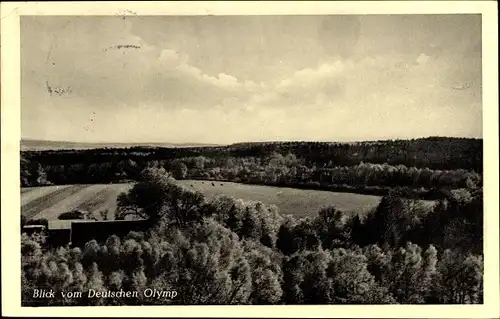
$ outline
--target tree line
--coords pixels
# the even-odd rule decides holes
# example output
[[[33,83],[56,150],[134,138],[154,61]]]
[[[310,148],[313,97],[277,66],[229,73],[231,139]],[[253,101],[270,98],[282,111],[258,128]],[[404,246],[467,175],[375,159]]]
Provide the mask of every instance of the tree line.
[[[191,147],[175,148],[153,147],[103,148],[84,150],[63,150],[29,151],[22,152],[27,156],[39,162],[44,166],[49,163],[62,164],[75,164],[83,162],[100,163],[108,162],[116,163],[125,158],[137,161],[141,159],[150,160],[169,160],[177,158],[202,156],[213,159],[232,157],[239,158],[243,157],[264,158],[269,156],[273,153],[287,154],[292,153],[302,160],[307,167],[314,166],[323,167],[332,162],[334,166],[354,166],[363,162],[376,164],[403,165],[409,167],[428,168],[438,170],[448,170],[463,169],[478,172],[482,172],[482,139],[432,137],[419,139],[345,143],[315,142],[277,142],[239,143],[226,146],[208,147]]]
[[[407,166],[402,164],[393,165],[394,158],[386,156],[383,164],[370,155],[376,149],[389,145],[407,158],[414,151],[407,151],[412,142],[381,142],[357,145],[343,144],[299,143],[251,144],[244,146],[195,148],[191,149],[152,149],[104,150],[26,152],[21,155],[21,185],[25,187],[54,184],[109,183],[139,180],[141,170],[148,168],[163,168],[172,173],[176,179],[204,179],[277,186],[363,193],[377,195],[384,195],[394,188],[406,192],[408,197],[431,199],[443,198],[442,190],[463,188],[474,189],[482,186],[482,172],[463,168],[443,169],[431,168],[441,166],[429,163],[430,167]],[[460,148],[453,154],[455,163],[460,163],[460,158],[476,145],[477,140],[457,140],[464,144],[469,144],[470,148],[461,153]],[[362,158],[373,162],[351,161],[347,159],[362,151],[358,148],[365,149]],[[311,153],[320,157],[327,156],[324,161],[311,160]],[[446,158],[446,147],[439,156]],[[408,165],[415,163],[410,160],[403,160]],[[426,144],[417,139],[415,145]],[[428,157],[435,153],[428,152]],[[476,157],[481,158],[480,153]]]
[[[132,189],[119,196],[117,219],[128,217],[150,219],[152,228],[144,232],[132,232],[122,238],[112,234],[106,241],[91,240],[82,247],[61,247],[52,250],[44,246],[44,235],[22,236],[22,298],[24,306],[42,305],[40,299],[33,298],[33,288],[55,289],[57,298],[43,301],[45,305],[194,304],[360,304],[424,303],[429,304],[456,303],[482,303],[483,276],[482,243],[482,190],[458,189],[450,192],[429,211],[416,200],[404,198],[394,191],[383,197],[379,205],[365,216],[351,215],[332,207],[325,207],[317,215],[302,219],[281,215],[276,207],[222,195],[209,200],[200,193],[177,185],[165,169],[145,169]],[[90,291],[125,290],[142,291],[146,288],[177,291],[178,297],[172,299],[136,298],[64,298],[57,291]]]

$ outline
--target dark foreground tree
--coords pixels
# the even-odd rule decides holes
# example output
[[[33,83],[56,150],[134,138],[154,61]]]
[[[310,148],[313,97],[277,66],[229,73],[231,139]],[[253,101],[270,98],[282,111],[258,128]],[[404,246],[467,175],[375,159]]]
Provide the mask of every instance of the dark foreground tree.
[[[131,190],[118,196],[118,208],[116,214],[116,219],[124,219],[128,216],[132,216],[132,218],[148,219],[154,222],[164,218],[177,225],[183,227],[186,223],[200,219],[203,212],[204,196],[199,192],[194,192],[176,184],[174,179],[167,174],[164,170],[152,169],[147,169],[142,173],[141,180],[133,186]]]

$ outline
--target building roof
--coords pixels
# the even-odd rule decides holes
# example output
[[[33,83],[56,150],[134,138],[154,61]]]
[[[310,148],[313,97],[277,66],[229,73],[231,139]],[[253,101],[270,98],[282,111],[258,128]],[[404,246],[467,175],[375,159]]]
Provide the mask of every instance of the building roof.
[[[76,223],[83,223],[87,222],[100,223],[127,223],[140,222],[144,222],[147,220],[145,219],[140,219],[126,220],[128,219],[122,220],[87,220],[79,219],[77,220],[71,220],[71,222]]]
[[[72,223],[77,222],[93,222],[93,220],[81,220],[77,219],[75,220],[49,220],[48,223],[48,228],[49,230],[64,229],[71,229],[71,227]]]
[[[74,220],[49,220],[48,223],[48,229],[50,230],[71,229],[72,225],[72,224],[91,223],[101,224],[106,223],[118,224],[122,223],[133,222],[144,222],[147,220],[101,220],[97,221],[90,219],[86,220],[82,219],[76,219]]]
[[[68,229],[68,231],[71,227],[71,224],[72,220],[49,220],[48,223],[48,228],[49,230],[64,229]]]

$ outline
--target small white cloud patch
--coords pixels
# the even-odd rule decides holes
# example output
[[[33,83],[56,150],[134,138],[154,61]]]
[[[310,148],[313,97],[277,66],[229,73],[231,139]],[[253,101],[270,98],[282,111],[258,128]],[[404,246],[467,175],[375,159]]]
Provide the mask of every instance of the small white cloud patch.
[[[425,64],[429,61],[430,57],[425,54],[426,53],[422,53],[417,57],[416,62],[421,65]]]

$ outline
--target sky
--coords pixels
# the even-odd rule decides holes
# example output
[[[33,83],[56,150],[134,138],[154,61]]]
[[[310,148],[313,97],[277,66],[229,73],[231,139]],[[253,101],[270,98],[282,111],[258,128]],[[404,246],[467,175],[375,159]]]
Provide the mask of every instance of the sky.
[[[426,137],[433,136],[482,137],[481,15],[329,15],[277,16],[21,16],[21,138],[86,142],[167,143],[209,143],[222,144],[250,141],[347,141]]]

